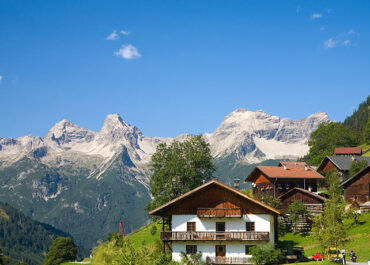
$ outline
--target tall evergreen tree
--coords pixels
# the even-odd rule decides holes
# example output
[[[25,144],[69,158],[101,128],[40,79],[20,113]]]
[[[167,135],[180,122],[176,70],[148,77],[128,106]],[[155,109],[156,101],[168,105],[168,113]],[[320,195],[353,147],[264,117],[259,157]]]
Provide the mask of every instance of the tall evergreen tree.
[[[329,190],[329,199],[325,201],[323,213],[315,218],[312,231],[312,238],[319,243],[322,249],[327,256],[330,247],[337,248],[341,248],[347,240],[347,232],[343,220],[345,218],[344,211],[345,204],[343,199],[341,193],[339,178],[337,172],[333,170],[328,173],[326,177],[328,184]]]
[[[153,174],[150,181],[150,187],[153,198],[153,201],[146,206],[148,210],[153,209],[164,203],[169,201],[194,188],[211,179],[215,168],[208,143],[203,138],[200,134],[196,136],[189,136],[184,142],[174,141],[170,145],[164,144],[160,144],[157,148],[151,159],[151,165],[153,170]]]

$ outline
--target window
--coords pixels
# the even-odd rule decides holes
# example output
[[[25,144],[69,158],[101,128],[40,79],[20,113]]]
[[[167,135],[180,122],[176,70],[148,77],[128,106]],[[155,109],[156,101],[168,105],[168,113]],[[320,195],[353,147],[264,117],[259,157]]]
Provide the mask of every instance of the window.
[[[250,253],[250,247],[252,246],[246,245],[245,248],[245,255],[249,255]]]
[[[187,232],[195,232],[196,230],[196,223],[194,222],[187,222]]]
[[[186,252],[187,256],[189,254],[193,254],[197,253],[197,245],[186,245]]]
[[[246,231],[255,231],[255,222],[246,222]]]

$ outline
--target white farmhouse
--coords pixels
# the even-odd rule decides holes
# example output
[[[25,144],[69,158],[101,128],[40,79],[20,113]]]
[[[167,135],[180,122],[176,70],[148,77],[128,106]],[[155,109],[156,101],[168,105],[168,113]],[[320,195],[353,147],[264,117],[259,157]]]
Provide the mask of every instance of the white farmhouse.
[[[172,251],[172,258],[177,261],[181,261],[181,252],[188,254],[201,252],[203,260],[210,263],[221,264],[244,264],[249,263],[248,258],[250,258],[250,247],[259,244],[264,244],[269,243],[275,245],[278,239],[277,226],[277,217],[281,212],[267,205],[215,180],[212,180],[151,211],[149,214],[162,217],[163,229],[161,235],[164,251],[168,250]]]

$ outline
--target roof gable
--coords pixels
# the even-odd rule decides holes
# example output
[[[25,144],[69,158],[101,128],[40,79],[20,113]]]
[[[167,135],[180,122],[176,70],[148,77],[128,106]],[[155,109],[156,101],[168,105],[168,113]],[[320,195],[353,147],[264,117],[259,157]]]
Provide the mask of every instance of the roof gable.
[[[331,161],[338,169],[339,170],[344,171],[348,171],[350,167],[352,162],[355,160],[363,160],[367,161],[368,165],[370,164],[370,157],[356,156],[326,156],[321,163],[318,169],[318,171],[321,171],[325,166],[328,161]]]
[[[300,192],[312,197],[319,200],[323,202],[327,199],[319,195],[304,189],[297,187],[296,187],[279,196],[278,199],[282,199],[290,196],[294,194],[295,193]]]
[[[244,194],[239,191],[232,188],[216,180],[211,180],[213,181],[208,182],[170,201],[149,212],[150,215],[155,215],[159,216],[168,215],[168,212],[171,212],[171,208],[189,199],[189,200],[198,195],[203,191],[205,191],[212,186],[217,187],[217,188],[233,194],[233,195],[238,197],[239,199],[244,200],[255,205],[275,214],[279,214],[281,213],[277,210],[259,201]],[[217,196],[219,200],[223,199],[221,194],[212,194]],[[199,201],[199,205],[201,205],[203,201]],[[194,201],[191,202],[194,203]]]
[[[370,165],[367,166],[367,167],[357,173],[353,176],[349,178],[340,184],[342,187],[343,185],[345,189],[348,185],[349,185],[354,181],[363,176],[370,171]]]

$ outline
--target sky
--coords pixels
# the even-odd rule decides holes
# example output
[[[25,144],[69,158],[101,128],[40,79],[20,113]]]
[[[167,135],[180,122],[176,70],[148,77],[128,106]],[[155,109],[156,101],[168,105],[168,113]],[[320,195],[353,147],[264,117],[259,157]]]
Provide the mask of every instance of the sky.
[[[123,119],[136,126],[147,136],[173,137],[185,132],[195,134],[215,131],[226,115],[238,108],[253,110],[263,110],[269,114],[296,119],[304,118],[315,112],[326,112],[332,120],[343,121],[370,93],[370,1],[310,1],[218,0],[108,1],[85,1],[73,0],[51,1],[16,1],[0,0],[0,137],[16,137],[24,135],[45,136],[53,125],[63,119],[68,119],[83,127],[99,131],[106,116],[111,113],[119,113]]]

